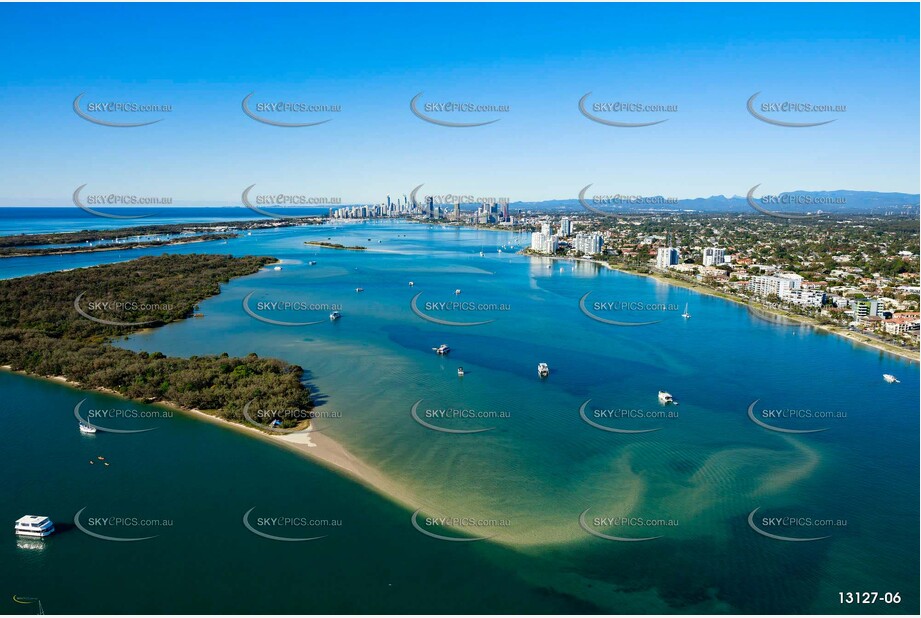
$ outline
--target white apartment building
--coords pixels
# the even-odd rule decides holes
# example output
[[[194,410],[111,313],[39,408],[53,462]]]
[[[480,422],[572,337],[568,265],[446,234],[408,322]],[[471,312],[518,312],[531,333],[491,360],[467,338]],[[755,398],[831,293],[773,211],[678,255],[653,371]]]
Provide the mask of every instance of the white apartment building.
[[[800,289],[790,289],[781,295],[781,299],[790,303],[805,307],[820,307],[825,303],[826,295],[823,291],[817,290]]]
[[[593,255],[601,253],[603,243],[603,237],[601,233],[597,232],[587,233],[589,234],[581,233],[577,234],[572,243],[573,249],[588,255]]]
[[[662,269],[666,269],[670,266],[678,264],[679,260],[678,250],[676,248],[668,247],[661,247],[657,249],[656,262],[656,268]]]
[[[713,266],[722,264],[726,262],[725,255],[725,249],[723,248],[710,247],[704,249],[702,254],[704,266]]]
[[[776,275],[765,275],[755,276],[750,279],[748,285],[748,289],[754,294],[760,296],[765,296],[776,295],[782,298],[787,293],[792,290],[796,290],[800,289],[803,278],[801,276],[791,273],[783,273]]]
[[[558,246],[558,237],[554,235],[550,235],[539,232],[534,232],[531,236],[531,250],[538,252],[552,254],[556,253]]]
[[[566,217],[561,217],[560,222],[559,237],[568,237],[572,235],[572,223],[570,219]]]

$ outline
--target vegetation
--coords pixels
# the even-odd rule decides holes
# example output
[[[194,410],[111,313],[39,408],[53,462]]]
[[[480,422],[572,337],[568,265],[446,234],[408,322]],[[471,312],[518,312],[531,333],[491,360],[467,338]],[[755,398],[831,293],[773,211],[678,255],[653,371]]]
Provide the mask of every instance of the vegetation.
[[[303,369],[276,359],[261,359],[253,353],[243,358],[220,356],[167,357],[160,353],[135,352],[111,346],[111,338],[126,335],[143,323],[145,327],[157,326],[191,316],[198,302],[220,292],[220,283],[252,273],[275,260],[265,257],[241,257],[191,254],[148,257],[122,263],[0,281],[0,364],[41,376],[62,376],[86,388],[107,388],[131,398],[174,403],[183,407],[208,411],[228,420],[241,421],[245,404],[254,399],[261,410],[277,410],[284,427],[297,426],[311,406],[308,390],[301,382]],[[123,325],[94,321],[77,311],[77,307],[90,317]]]
[[[366,247],[360,246],[348,246],[337,243],[333,243],[324,241],[307,241],[303,244],[318,246],[326,248],[346,250],[351,250],[362,251],[366,249]]]
[[[144,248],[228,239],[238,237],[235,233],[185,235],[163,240],[156,239],[114,243],[110,242],[96,245],[84,244],[76,244],[60,246],[46,247],[17,246],[11,247],[0,247],[0,258],[9,257],[26,257],[46,255],[58,255]]]

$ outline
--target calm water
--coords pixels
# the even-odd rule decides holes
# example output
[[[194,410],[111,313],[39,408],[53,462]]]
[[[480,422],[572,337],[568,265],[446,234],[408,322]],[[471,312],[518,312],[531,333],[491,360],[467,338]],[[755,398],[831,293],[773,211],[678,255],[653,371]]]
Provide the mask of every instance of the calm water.
[[[485,520],[486,527],[430,528],[444,535],[494,536],[492,541],[455,543],[428,538],[410,526],[410,512],[294,454],[228,430],[186,418],[117,420],[119,428],[158,426],[144,434],[79,436],[72,408],[86,396],[90,405],[127,407],[100,395],[87,395],[44,381],[2,374],[4,431],[4,517],[39,511],[65,523],[84,505],[86,517],[123,514],[171,520],[156,539],[130,543],[103,541],[69,529],[35,549],[20,547],[10,534],[0,564],[11,595],[37,596],[51,612],[367,611],[846,612],[916,612],[918,608],[918,365],[804,328],[766,322],[739,305],[587,264],[526,258],[512,253],[525,239],[512,234],[384,222],[333,227],[268,230],[227,242],[169,248],[173,251],[272,255],[284,260],[283,267],[233,281],[201,307],[204,317],[133,336],[119,345],[177,355],[254,352],[301,364],[321,404],[318,426],[418,499],[424,514]],[[342,520],[319,542],[286,543],[259,538],[242,526],[242,514],[255,506],[254,516],[287,514]],[[119,260],[146,253],[130,252],[0,261],[5,277]],[[595,311],[604,318],[627,321],[662,320],[650,326],[622,327],[595,322],[579,310],[579,299],[589,291],[593,301],[665,304],[668,310]],[[417,413],[445,408],[504,413],[496,418],[427,419],[448,429],[492,429],[462,436],[425,429],[409,413],[417,401]],[[829,419],[762,419],[779,427],[828,431],[797,435],[769,431],[753,423],[746,412],[756,399],[755,409],[832,412]],[[276,301],[318,303],[317,311],[261,311],[269,319],[317,324],[286,328],[254,320],[241,305],[250,293],[250,308]],[[840,606],[838,591],[900,592],[900,606]],[[493,306],[488,310],[440,312],[426,304],[458,301]],[[305,239],[368,246],[367,252],[336,251],[305,246]],[[419,294],[416,307],[439,319],[487,324],[463,327],[435,324],[414,315],[409,302]],[[776,535],[828,539],[786,543],[759,535],[746,522],[756,508],[755,524]],[[603,534],[655,540],[623,543],[591,536],[578,523],[586,508],[588,527]],[[598,430],[579,418],[582,404],[588,416],[606,427],[655,431],[631,435]],[[772,517],[828,519],[835,525],[773,525]],[[592,417],[595,410],[626,410],[656,418]],[[669,390],[681,405],[662,408],[656,400],[658,390]],[[612,524],[594,517],[663,520]],[[446,359],[430,350],[443,342],[454,349]],[[326,321],[329,306],[341,306],[342,320]],[[536,363],[550,364],[550,378],[539,380]],[[882,373],[895,373],[902,384],[886,385]],[[687,302],[692,320],[679,317]]]

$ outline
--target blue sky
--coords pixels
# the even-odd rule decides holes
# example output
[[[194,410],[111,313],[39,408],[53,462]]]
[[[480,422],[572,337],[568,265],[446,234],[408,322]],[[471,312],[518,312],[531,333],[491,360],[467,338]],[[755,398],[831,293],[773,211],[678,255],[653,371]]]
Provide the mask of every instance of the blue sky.
[[[263,191],[342,197],[345,202],[378,201],[425,183],[425,192],[504,196],[517,200],[572,198],[589,182],[596,193],[688,197],[742,194],[760,182],[762,192],[841,189],[919,192],[919,8],[917,4],[554,4],[138,5],[99,4],[15,5],[0,5],[0,44],[0,205],[68,204],[75,187],[86,183],[91,190],[171,197],[179,203],[239,204],[240,191],[253,183]],[[335,119],[317,127],[281,128],[258,123],[242,114],[241,99],[252,91],[256,100],[341,105],[341,113],[270,116],[287,121]],[[86,100],[171,104],[171,113],[96,115],[116,122],[163,117],[159,124],[136,128],[105,128],[77,117],[70,105],[82,91]],[[430,115],[452,121],[502,120],[479,128],[448,128],[424,122],[410,112],[409,100],[421,90],[424,102],[445,100],[509,106],[509,113]],[[786,128],[758,121],[745,110],[746,99],[760,90],[762,102],[796,101],[848,106],[846,113],[766,114],[785,121],[837,120],[820,127]],[[587,120],[578,110],[578,99],[591,90],[591,101],[678,105],[676,113],[597,115],[619,121],[669,120],[643,129],[610,127]]]

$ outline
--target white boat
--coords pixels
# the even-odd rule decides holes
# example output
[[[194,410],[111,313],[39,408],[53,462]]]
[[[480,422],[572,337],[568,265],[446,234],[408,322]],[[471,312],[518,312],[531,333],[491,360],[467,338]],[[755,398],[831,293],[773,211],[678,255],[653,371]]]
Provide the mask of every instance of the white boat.
[[[481,251],[480,252],[479,254],[481,257],[485,257],[485,252]]]
[[[55,532],[54,524],[48,517],[44,516],[24,515],[15,522],[14,530],[16,535],[22,536],[43,538],[49,536]]]
[[[413,287],[414,286],[414,282],[412,281],[409,282],[409,287]]]
[[[538,364],[537,369],[539,376],[543,378],[549,376],[550,371],[547,363],[542,362]]]
[[[665,404],[673,404],[678,405],[671,394],[667,392],[663,391],[658,391],[658,399],[660,403]]]
[[[455,295],[459,295],[461,294],[461,290],[460,289],[456,289],[454,293]]]
[[[900,382],[894,375],[890,374],[883,374],[883,379],[888,383],[898,383]]]
[[[329,318],[332,322],[341,318],[341,313],[338,311],[334,311],[329,314]]]
[[[465,374],[464,368],[459,366],[457,372],[459,377],[463,377]]]
[[[307,264],[312,266],[317,264],[317,262],[315,261],[309,261]]]
[[[363,292],[363,288],[359,287],[355,289],[356,293],[358,293]]]
[[[94,434],[97,432],[97,428],[91,425],[83,423],[84,422],[79,422],[79,431],[84,434]]]
[[[450,347],[446,344],[442,344],[436,348],[432,348],[436,353],[437,354],[441,355],[445,355],[449,353],[450,351]]]
[[[281,271],[282,269],[282,267],[280,266],[275,266],[273,270],[276,271]]]
[[[686,302],[686,306],[684,312],[680,316],[686,319],[689,319],[691,316],[688,311],[688,305]]]

